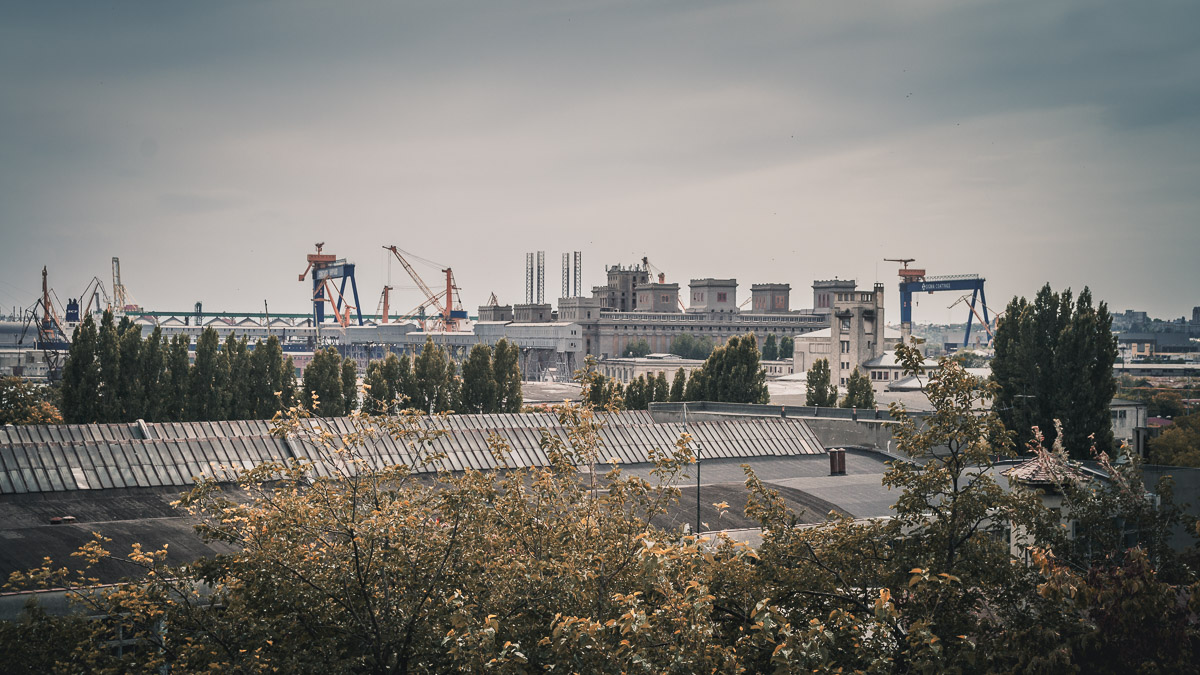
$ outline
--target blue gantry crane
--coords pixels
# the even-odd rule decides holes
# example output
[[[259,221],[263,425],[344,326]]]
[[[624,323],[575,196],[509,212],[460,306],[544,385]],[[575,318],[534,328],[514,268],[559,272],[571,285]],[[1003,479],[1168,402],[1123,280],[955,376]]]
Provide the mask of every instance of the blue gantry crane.
[[[307,255],[308,266],[298,277],[302,282],[311,268],[313,291],[312,295],[314,320],[318,325],[324,322],[325,317],[324,308],[325,302],[329,303],[337,323],[343,327],[350,325],[350,310],[354,310],[359,324],[363,326],[363,321],[354,273],[355,265],[333,255],[322,253],[324,242],[316,243],[316,253]],[[347,280],[350,284],[355,304],[351,305],[345,295]],[[335,278],[341,280],[340,286],[334,283]]]
[[[972,274],[927,277],[924,269],[909,268],[908,264],[916,259],[906,259],[884,259],[888,261],[902,263],[904,267],[898,271],[901,281],[899,285],[901,304],[901,331],[906,341],[911,332],[913,294],[923,292],[931,293],[946,291],[971,291],[969,310],[962,346],[966,346],[969,342],[974,320],[978,313],[976,309],[977,303],[981,305],[982,313],[981,320],[990,338],[992,331],[984,290],[985,278]]]

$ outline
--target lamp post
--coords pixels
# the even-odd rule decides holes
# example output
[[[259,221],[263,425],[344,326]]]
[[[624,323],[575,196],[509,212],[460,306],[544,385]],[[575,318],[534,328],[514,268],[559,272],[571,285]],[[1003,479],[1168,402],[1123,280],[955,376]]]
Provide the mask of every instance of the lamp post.
[[[695,458],[696,469],[696,515],[694,532],[697,537],[699,536],[701,524],[700,508],[701,500],[701,468],[700,445],[697,441]],[[688,433],[687,420],[687,403],[683,402],[683,425],[684,433]]]

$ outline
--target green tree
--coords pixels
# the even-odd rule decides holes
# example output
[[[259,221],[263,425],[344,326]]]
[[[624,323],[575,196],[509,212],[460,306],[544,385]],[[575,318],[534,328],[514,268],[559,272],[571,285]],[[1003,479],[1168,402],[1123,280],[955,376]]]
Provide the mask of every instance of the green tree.
[[[97,407],[98,400],[97,396],[100,386],[100,370],[96,352],[98,344],[98,331],[90,313],[75,329],[69,351],[63,369],[63,377],[61,385],[62,399],[62,412],[65,422],[73,424],[97,422],[100,418],[100,413]]]
[[[494,378],[496,383],[497,412],[506,413],[513,413],[520,412],[523,401],[518,346],[505,339],[501,339],[496,345],[493,357]]]
[[[1149,447],[1149,456],[1152,463],[1179,466],[1200,467],[1200,413],[1176,418],[1171,426],[1167,428],[1157,437],[1150,440]]]
[[[847,396],[840,402],[840,407],[847,408],[873,409],[876,405],[871,382],[856,366],[847,382]]]
[[[654,379],[654,389],[653,396],[650,400],[656,402],[666,402],[670,400],[670,386],[664,371],[660,371]]]
[[[624,405],[627,410],[645,410],[647,407],[648,400],[647,382],[644,375],[640,375],[633,379],[626,385],[624,393]]]
[[[750,333],[740,336],[733,336],[722,346],[714,350],[702,367],[692,374],[698,379],[699,393],[703,400],[742,403],[769,403],[769,395],[766,385],[766,375],[761,365],[759,352],[754,334]]]
[[[1094,308],[1090,291],[1086,287],[1074,302],[1070,290],[1054,294],[1047,283],[1031,303],[1016,297],[1010,303],[996,329],[992,365],[993,376],[999,387],[996,404],[1006,427],[1018,431],[1022,443],[1030,440],[1035,426],[1054,438],[1054,420],[1061,420],[1066,446],[1077,458],[1086,458],[1093,440],[1099,451],[1111,451],[1113,444],[1109,406],[1117,388],[1111,371],[1117,355],[1116,337],[1111,333],[1111,319],[1105,302]]]
[[[365,393],[362,404],[362,411],[369,415],[382,415],[390,413],[394,398],[388,395],[388,384],[383,372],[383,360],[374,359],[369,361],[364,378]]]
[[[650,353],[651,349],[649,343],[644,339],[638,339],[627,344],[623,354],[624,357],[630,357],[639,358],[644,357]]]
[[[786,335],[781,338],[779,348],[779,360],[785,360],[793,358],[794,350],[794,337]]]
[[[145,416],[143,357],[142,350],[143,345],[140,326],[131,323],[119,334],[118,341],[119,365],[116,395],[121,411],[118,421],[131,422]]]
[[[406,353],[398,356],[390,353],[384,360],[383,373],[388,385],[388,390],[391,400],[404,403],[400,407],[410,407],[415,395],[415,383],[412,368],[412,361]]]
[[[344,414],[349,414],[358,408],[358,403],[357,364],[353,359],[347,358],[342,360],[341,369],[341,376],[344,410]]]
[[[824,359],[818,359],[813,364],[806,375],[806,406],[831,407],[836,406],[838,398],[837,386],[831,382],[831,373],[828,360]]]
[[[705,359],[713,352],[714,344],[711,338],[707,336],[697,337],[690,333],[684,333],[674,338],[671,343],[670,352],[683,358],[699,360]]]
[[[472,347],[463,366],[462,403],[463,412],[474,413],[491,413],[498,412],[497,397],[497,385],[493,369],[491,348],[487,344],[478,343]]]
[[[192,419],[191,404],[189,398],[191,377],[190,373],[189,340],[187,335],[181,333],[176,335],[171,339],[167,357],[167,370],[163,417],[164,421],[186,421]]]
[[[154,422],[165,421],[167,378],[166,373],[167,361],[166,346],[160,327],[156,326],[149,337],[143,342],[141,353],[140,391],[143,403],[143,413],[145,421]]]
[[[685,387],[683,400],[688,402],[705,400],[707,395],[707,384],[705,376],[701,369],[696,369],[689,372],[687,383]]]
[[[762,351],[762,359],[766,361],[774,361],[779,359],[779,350],[775,335],[774,333],[770,333],[765,339]]]
[[[680,367],[676,372],[670,390],[669,397],[669,401],[674,402],[680,402],[684,401],[684,393],[686,388],[687,376],[684,368]]]
[[[455,366],[444,349],[435,344],[428,336],[426,342],[420,353],[413,361],[413,375],[415,386],[413,405],[420,411],[435,413],[451,411],[457,405],[456,398],[457,392]]]
[[[251,379],[249,392],[251,419],[270,419],[280,410],[284,384],[284,365],[282,348],[277,337],[271,334],[266,341],[258,340],[249,356],[249,364]]]
[[[1160,417],[1173,418],[1183,415],[1185,412],[1182,395],[1178,392],[1171,391],[1155,392],[1149,399],[1148,404],[1148,414],[1151,416]]]
[[[298,388],[294,363],[291,356],[287,356],[284,366],[283,381],[280,404],[283,409],[287,409],[297,404],[296,395]]]
[[[224,385],[225,381],[220,365],[221,359],[219,337],[213,327],[206,327],[197,340],[194,363],[190,372],[188,394],[187,398],[188,408],[186,419],[194,421],[223,420],[226,414]]]
[[[120,372],[120,338],[111,311],[106,311],[102,318],[96,355],[99,366],[99,387],[96,393],[98,400],[96,406],[97,421],[107,423],[120,421],[122,414],[120,394],[121,383]]]
[[[302,404],[315,415],[321,417],[337,417],[345,414],[344,386],[342,376],[341,356],[333,346],[315,351],[313,358],[305,368],[303,374],[303,391]]]
[[[254,417],[255,398],[251,367],[250,351],[245,336],[239,340],[232,331],[223,345],[221,357],[222,386],[223,384],[226,415],[225,419],[237,420],[250,419]]]
[[[19,377],[2,377],[0,381],[0,427],[7,425],[48,424],[61,424],[63,419],[61,414],[51,401],[50,389],[44,385],[36,385],[26,381]]]

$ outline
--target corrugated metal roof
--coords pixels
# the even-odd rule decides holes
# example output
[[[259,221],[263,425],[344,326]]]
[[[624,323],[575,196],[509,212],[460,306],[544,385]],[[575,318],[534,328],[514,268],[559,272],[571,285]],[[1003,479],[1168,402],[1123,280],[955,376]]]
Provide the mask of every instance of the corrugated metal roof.
[[[133,424],[0,427],[0,494],[35,493],[137,487],[187,487],[198,476],[211,476],[223,481],[232,480],[236,472],[269,461],[299,456],[311,459],[315,474],[329,477],[352,469],[343,456],[322,448],[311,438],[280,439],[271,435],[269,422],[257,420],[220,422],[148,423],[149,439]],[[384,433],[366,435],[360,457],[373,468],[399,463],[422,464],[421,458],[437,454],[445,458],[438,463],[447,470],[488,470],[498,465],[488,443],[494,436],[509,446],[508,466],[537,467],[550,463],[543,446],[543,434],[569,444],[568,431],[553,413],[476,414],[421,418],[420,429],[441,433],[422,445],[409,438],[393,438]],[[745,458],[820,454],[825,449],[803,420],[791,418],[738,419],[687,424],[701,457]],[[599,461],[615,458],[626,464],[647,463],[653,449],[670,454],[685,426],[679,423],[655,423],[646,410],[601,414]],[[320,420],[326,429],[339,436],[364,432],[361,422],[350,417]]]

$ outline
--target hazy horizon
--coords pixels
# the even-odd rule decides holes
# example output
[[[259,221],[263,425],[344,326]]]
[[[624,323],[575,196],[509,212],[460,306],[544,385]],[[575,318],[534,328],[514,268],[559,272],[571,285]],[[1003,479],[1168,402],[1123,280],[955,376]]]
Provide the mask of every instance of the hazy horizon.
[[[383,246],[392,244],[453,269],[470,313],[494,291],[504,304],[524,301],[524,253],[546,251],[546,300],[559,297],[561,252],[583,251],[583,292],[604,282],[604,265],[636,263],[644,256],[682,286],[695,277],[738,278],[740,302],[754,283],[791,283],[793,309],[811,307],[811,281],[836,277],[887,284],[888,320],[898,321],[897,266],[883,258],[912,258],[931,275],[980,274],[993,311],[1048,282],[1056,289],[1088,287],[1116,313],[1131,308],[1172,320],[1200,305],[1200,97],[1200,6],[1186,2],[682,2],[283,3],[8,5],[0,11],[0,305],[5,313],[37,300],[43,265],[60,300],[76,297],[95,274],[110,285],[110,258],[119,255],[130,296],[149,310],[187,311],[198,300],[210,311],[309,312],[308,283],[296,281],[315,242],[356,264],[362,313],[373,313],[390,272],[393,312],[411,309],[421,298]],[[914,315],[919,322],[963,322],[967,314],[951,292],[922,297]],[[436,267],[417,267],[431,287],[440,286]]]

